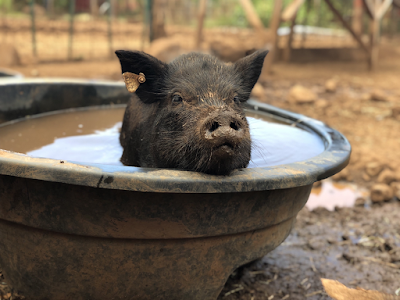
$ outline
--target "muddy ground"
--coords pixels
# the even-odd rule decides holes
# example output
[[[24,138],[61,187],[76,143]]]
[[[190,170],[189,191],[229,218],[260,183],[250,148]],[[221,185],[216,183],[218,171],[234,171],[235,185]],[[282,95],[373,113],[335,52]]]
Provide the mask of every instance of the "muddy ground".
[[[276,63],[271,74],[263,74],[253,95],[259,100],[321,120],[344,134],[352,144],[353,152],[350,165],[333,179],[352,182],[368,189],[369,193],[357,202],[362,206],[351,208],[338,208],[333,212],[322,208],[311,211],[304,209],[300,212],[296,226],[289,237],[282,245],[258,262],[234,272],[218,299],[261,299],[330,299],[323,290],[319,278],[328,278],[338,280],[350,287],[373,289],[392,294],[400,288],[400,220],[398,216],[400,211],[400,123],[400,40],[385,40],[382,46],[380,64],[376,71],[368,72],[366,62],[327,62],[296,64]],[[13,68],[27,76],[56,77],[73,77],[116,80],[120,78],[119,61],[113,60],[26,64]],[[0,285],[5,300],[12,295],[6,285]]]
[[[231,276],[219,299],[332,299],[326,295],[319,278],[329,278],[337,280],[353,288],[357,286],[393,294],[400,286],[400,238],[399,234],[400,224],[398,214],[400,207],[399,200],[372,208],[359,207],[355,208],[342,208],[332,212],[326,210],[322,208],[310,212],[305,208],[299,214],[295,228],[285,242],[261,260]]]

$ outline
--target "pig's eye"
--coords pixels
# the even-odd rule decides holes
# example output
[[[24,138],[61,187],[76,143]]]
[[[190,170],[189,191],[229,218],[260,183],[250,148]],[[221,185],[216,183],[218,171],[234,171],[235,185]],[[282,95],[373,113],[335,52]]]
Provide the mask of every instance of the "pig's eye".
[[[240,102],[240,100],[238,96],[235,96],[233,99],[236,104],[239,104]]]
[[[174,103],[179,103],[183,101],[183,99],[181,95],[177,94],[175,94],[174,96],[173,94],[172,101]]]

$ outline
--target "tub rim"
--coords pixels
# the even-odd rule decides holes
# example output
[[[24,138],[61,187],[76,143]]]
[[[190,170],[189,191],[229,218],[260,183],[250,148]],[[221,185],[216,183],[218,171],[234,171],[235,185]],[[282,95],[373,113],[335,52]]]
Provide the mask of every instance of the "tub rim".
[[[4,68],[5,67],[0,67],[0,74],[2,74],[5,76],[0,76],[0,80],[6,80],[10,79],[12,80],[19,79],[23,79],[24,77],[22,74],[12,69]]]
[[[329,127],[322,122],[311,118],[250,99],[246,104],[246,108],[256,113],[266,114],[275,119],[315,133],[322,139],[325,145],[325,149],[321,154],[304,161],[268,167],[235,170],[228,176],[210,175],[196,172],[167,169],[147,168],[86,163],[40,158],[35,158],[19,153],[0,149],[0,174],[19,177],[100,188],[145,192],[180,193],[220,193],[245,192],[292,188],[292,187],[308,185],[331,176],[340,171],[349,163],[351,147],[347,139],[339,132]],[[83,86],[108,87],[125,89],[124,83],[114,82],[71,79],[43,79],[31,79],[15,80],[7,79],[0,83],[0,87],[9,85],[28,84],[35,84]]]

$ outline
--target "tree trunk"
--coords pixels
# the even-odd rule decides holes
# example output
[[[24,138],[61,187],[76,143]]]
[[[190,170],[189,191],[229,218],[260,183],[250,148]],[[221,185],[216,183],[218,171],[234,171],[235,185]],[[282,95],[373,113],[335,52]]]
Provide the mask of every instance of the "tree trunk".
[[[290,31],[285,49],[284,48],[283,58],[285,62],[289,62],[291,58],[292,45],[293,41],[294,31],[294,27],[296,23],[297,12],[292,18],[291,22]]]

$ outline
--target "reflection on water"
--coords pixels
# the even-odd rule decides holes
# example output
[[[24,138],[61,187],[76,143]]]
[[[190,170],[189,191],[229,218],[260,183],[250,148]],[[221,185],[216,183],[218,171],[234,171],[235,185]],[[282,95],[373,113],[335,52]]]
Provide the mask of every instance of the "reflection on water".
[[[321,186],[312,189],[312,191],[306,206],[308,209],[312,210],[318,207],[323,207],[333,212],[335,206],[342,207],[350,207],[354,206],[356,199],[361,197],[365,197],[366,193],[358,188],[354,184],[348,183],[343,183],[333,182],[330,180],[326,180],[322,182]]]
[[[318,155],[324,151],[324,145],[321,139],[316,135],[295,127],[266,121],[250,117],[246,117],[249,123],[252,145],[251,159],[248,168],[276,166],[276,165],[292,163],[306,160]]]

